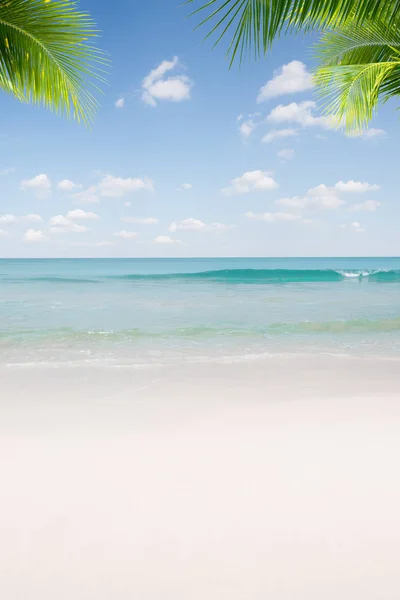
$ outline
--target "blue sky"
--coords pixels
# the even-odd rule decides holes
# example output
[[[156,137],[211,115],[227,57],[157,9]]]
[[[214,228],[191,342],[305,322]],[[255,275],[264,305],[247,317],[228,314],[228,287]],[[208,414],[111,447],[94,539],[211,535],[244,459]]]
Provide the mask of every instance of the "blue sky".
[[[311,37],[287,37],[275,45],[267,58],[228,69],[223,46],[213,51],[200,31],[193,32],[195,21],[187,18],[188,9],[174,0],[155,0],[145,3],[127,1],[81,0],[81,7],[91,12],[103,34],[99,44],[110,53],[113,65],[96,122],[90,131],[38,108],[23,105],[3,93],[1,97],[3,121],[0,136],[0,255],[4,257],[123,256],[348,256],[399,255],[399,234],[400,210],[397,165],[399,130],[398,114],[393,103],[381,108],[366,137],[349,138],[320,115],[309,75],[312,64]]]

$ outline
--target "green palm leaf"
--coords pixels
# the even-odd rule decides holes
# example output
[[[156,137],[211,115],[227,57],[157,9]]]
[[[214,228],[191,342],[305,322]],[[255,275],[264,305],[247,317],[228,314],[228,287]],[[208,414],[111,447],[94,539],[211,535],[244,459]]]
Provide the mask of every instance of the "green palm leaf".
[[[326,114],[335,116],[338,122],[344,122],[348,130],[363,128],[372,117],[380,100],[385,101],[400,94],[400,30],[389,28],[385,22],[377,21],[365,21],[362,27],[353,22],[337,30],[324,34],[317,46],[317,56],[321,62],[315,76],[319,92],[323,99]]]
[[[344,122],[347,130],[357,132],[364,128],[372,118],[380,97],[386,100],[391,96],[399,94],[400,62],[389,62],[355,65],[350,65],[322,68],[316,73],[316,80],[325,103],[325,114],[333,116],[339,124]]]
[[[400,51],[400,29],[392,28],[384,21],[372,21],[368,20],[363,22],[362,27],[356,22],[351,22],[344,26],[324,34],[316,46],[316,56],[322,65],[354,64],[368,62],[378,62],[388,60],[395,53]]]
[[[400,0],[211,0],[196,9],[192,14],[210,10],[209,14],[201,21],[200,25],[214,23],[207,37],[214,33],[218,35],[216,44],[230,31],[232,35],[228,50],[232,62],[238,54],[242,56],[252,48],[256,55],[267,52],[273,42],[282,32],[317,29],[334,28],[345,25],[350,19],[360,24],[367,19],[371,21],[380,20],[391,24],[393,28],[400,26]],[[188,3],[196,3],[198,0],[188,0]]]
[[[268,51],[273,41],[283,33],[316,30],[324,32],[320,43],[317,47],[317,56],[320,62],[315,78],[324,103],[325,113],[339,123],[344,122],[348,130],[360,130],[372,117],[379,100],[385,101],[392,97],[400,95],[400,0],[210,0],[199,7],[191,14],[202,13],[207,14],[199,25],[214,24],[206,37],[216,34],[216,45],[229,33],[231,40],[227,52],[231,59],[231,64],[238,55],[242,58],[251,48],[257,56]],[[192,4],[198,0],[187,0]]]
[[[98,103],[94,94],[98,87],[96,83],[104,80],[105,55],[95,46],[94,42],[97,32],[90,16],[77,10],[77,4],[69,0],[0,0],[0,86],[3,90],[13,93],[18,99],[43,105],[59,114],[65,114],[87,124],[92,120],[98,107]]]

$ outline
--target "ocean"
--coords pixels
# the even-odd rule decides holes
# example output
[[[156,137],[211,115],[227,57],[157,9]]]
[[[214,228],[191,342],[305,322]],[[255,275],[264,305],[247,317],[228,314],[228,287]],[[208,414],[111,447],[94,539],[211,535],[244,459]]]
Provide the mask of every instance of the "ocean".
[[[238,361],[285,353],[325,353],[358,355],[395,356],[400,353],[400,258],[190,258],[182,259],[6,259],[0,260],[0,362],[9,366],[63,366],[86,365],[143,367],[156,364],[211,361]]]
[[[397,476],[400,447],[400,258],[339,259],[0,260],[0,472],[2,487],[0,503],[0,597],[9,600],[59,600],[159,600],[265,600],[400,599],[398,568],[400,482]]]

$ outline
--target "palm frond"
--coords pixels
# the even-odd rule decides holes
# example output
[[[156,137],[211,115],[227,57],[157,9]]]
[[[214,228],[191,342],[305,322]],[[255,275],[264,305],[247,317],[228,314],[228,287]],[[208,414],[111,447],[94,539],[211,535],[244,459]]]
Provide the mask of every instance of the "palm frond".
[[[99,82],[104,82],[106,57],[94,44],[97,33],[94,23],[88,14],[78,11],[76,2],[69,0],[0,0],[0,85],[4,90],[15,94],[18,99],[43,105],[59,114],[65,114],[87,124],[91,122],[96,112],[98,105],[95,95]]]
[[[217,43],[230,32],[232,33],[227,53],[233,62],[239,53],[241,58],[252,48],[256,55],[267,52],[274,40],[283,32],[309,31],[315,29],[335,28],[347,24],[350,19],[360,24],[368,18],[371,22],[377,20],[385,21],[393,27],[400,27],[400,0],[215,0],[211,0],[192,11],[192,15],[211,10],[198,26],[215,23],[208,35],[217,34]],[[199,0],[187,0],[189,4],[196,4]]]
[[[315,76],[319,94],[323,100],[324,113],[334,118],[339,123],[344,123],[348,131],[359,131],[369,122],[377,108],[379,101],[385,102],[389,98],[400,94],[400,31],[387,25],[386,21],[378,20],[373,21],[366,19],[361,27],[355,21],[350,21],[342,27],[324,34],[316,47],[316,55],[320,63]]]
[[[318,43],[314,46],[316,57],[322,66],[352,64],[361,64],[371,62],[378,62],[390,60],[393,55],[400,52],[400,29],[392,28],[384,21],[364,21],[361,28],[357,22],[351,22],[344,26],[323,34]]]
[[[379,99],[386,101],[391,97],[400,94],[400,60],[365,64],[336,65],[320,68],[314,77],[324,102],[324,113],[334,118],[338,124],[343,123],[349,132],[362,130],[372,118],[377,107]]]

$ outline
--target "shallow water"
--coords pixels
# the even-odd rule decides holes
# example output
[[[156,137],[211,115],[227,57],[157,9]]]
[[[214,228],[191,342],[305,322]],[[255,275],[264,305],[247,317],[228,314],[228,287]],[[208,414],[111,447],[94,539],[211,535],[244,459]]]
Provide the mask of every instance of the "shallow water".
[[[246,357],[265,353],[298,352],[326,352],[356,354],[398,355],[400,351],[400,258],[351,258],[299,259],[96,259],[0,260],[0,361],[9,364],[61,363],[148,364],[155,362]]]

